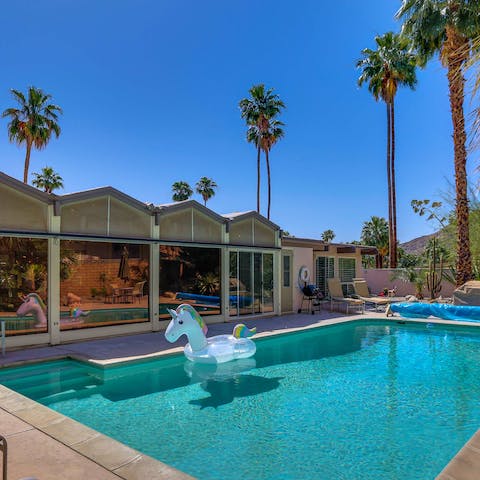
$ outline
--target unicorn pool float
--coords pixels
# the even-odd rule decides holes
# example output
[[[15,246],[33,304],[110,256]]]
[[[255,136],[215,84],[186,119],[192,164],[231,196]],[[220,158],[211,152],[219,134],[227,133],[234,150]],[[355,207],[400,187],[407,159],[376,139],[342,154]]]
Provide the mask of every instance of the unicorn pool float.
[[[46,327],[47,325],[46,308],[45,304],[41,298],[37,293],[30,293],[25,296],[21,297],[23,302],[18,309],[16,313],[17,316],[21,316],[32,315],[36,320],[35,327]]]
[[[37,293],[30,293],[20,298],[23,302],[18,309],[16,313],[17,316],[22,316],[31,315],[35,318],[37,323],[35,325],[36,328],[43,328],[47,326],[47,309],[45,304],[41,298]],[[72,305],[69,311],[70,318],[70,322],[83,322],[82,317],[88,316],[90,312],[81,310],[78,305]]]
[[[72,304],[69,310],[69,314],[73,321],[74,320],[78,320],[82,317],[87,317],[90,313],[90,311],[84,311],[80,308],[78,304]]]
[[[257,350],[254,342],[249,337],[256,333],[256,328],[248,329],[244,324],[235,325],[232,335],[220,335],[207,338],[206,334],[208,330],[207,326],[201,317],[191,305],[187,304],[181,304],[176,310],[168,309],[172,317],[165,333],[165,337],[169,342],[174,343],[183,333],[187,336],[189,343],[185,346],[184,351],[185,356],[192,362],[205,363],[222,363],[238,359],[244,359],[253,356]]]

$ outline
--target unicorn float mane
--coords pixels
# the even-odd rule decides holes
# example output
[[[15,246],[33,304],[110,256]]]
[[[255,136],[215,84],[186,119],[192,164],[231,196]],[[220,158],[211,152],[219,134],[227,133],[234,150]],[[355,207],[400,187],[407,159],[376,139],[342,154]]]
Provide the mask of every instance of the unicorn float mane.
[[[196,320],[205,335],[207,334],[208,330],[208,328],[206,324],[202,318],[198,313],[191,305],[187,304],[181,304],[177,309],[177,313],[181,313],[183,309],[185,311],[186,311],[190,314],[192,318]]]
[[[37,293],[28,293],[25,298],[33,298],[37,304],[39,304],[45,314],[47,309],[45,304],[41,298]]]

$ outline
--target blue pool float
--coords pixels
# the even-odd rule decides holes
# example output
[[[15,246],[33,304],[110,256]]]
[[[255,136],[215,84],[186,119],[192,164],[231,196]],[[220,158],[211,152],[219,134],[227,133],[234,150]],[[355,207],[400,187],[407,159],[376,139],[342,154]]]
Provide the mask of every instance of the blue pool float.
[[[399,313],[403,318],[427,318],[431,316],[447,320],[455,320],[472,321],[476,322],[480,321],[480,306],[463,306],[441,303],[434,303],[406,302],[404,303],[394,303],[390,305],[391,312]]]

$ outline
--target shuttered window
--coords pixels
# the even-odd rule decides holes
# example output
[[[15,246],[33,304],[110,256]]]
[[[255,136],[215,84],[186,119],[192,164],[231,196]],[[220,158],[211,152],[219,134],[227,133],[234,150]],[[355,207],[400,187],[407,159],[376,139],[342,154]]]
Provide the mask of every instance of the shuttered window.
[[[283,286],[286,287],[290,287],[291,266],[290,264],[291,262],[291,256],[289,255],[284,255],[283,258]]]
[[[343,291],[344,295],[350,295],[354,293],[353,280],[356,276],[356,258],[339,258],[339,276]]]
[[[317,257],[316,262],[316,273],[315,277],[316,281],[316,285],[324,296],[328,296],[328,290],[327,279],[334,277],[334,257]]]

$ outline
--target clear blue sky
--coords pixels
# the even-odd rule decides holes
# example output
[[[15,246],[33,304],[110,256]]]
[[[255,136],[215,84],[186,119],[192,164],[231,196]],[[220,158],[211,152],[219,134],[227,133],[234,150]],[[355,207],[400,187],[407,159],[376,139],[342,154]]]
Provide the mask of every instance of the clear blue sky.
[[[387,216],[385,156],[386,106],[375,102],[366,89],[358,89],[355,64],[363,47],[373,47],[374,36],[399,27],[393,16],[401,2],[392,0],[338,1],[300,0],[296,2],[273,0],[86,0],[73,2],[62,0],[28,0],[3,4],[1,45],[0,110],[12,106],[9,89],[34,85],[52,94],[65,111],[61,119],[62,135],[41,152],[32,152],[31,173],[48,164],[64,177],[65,193],[101,186],[111,185],[145,202],[164,203],[171,201],[171,183],[183,179],[193,185],[202,176],[212,177],[220,187],[208,206],[220,213],[256,209],[256,150],[245,141],[245,127],[239,115],[238,101],[248,93],[249,86],[261,82],[276,89],[288,107],[283,116],[287,134],[271,153],[273,186],[272,220],[296,236],[318,237],[328,227],[337,233],[336,242],[359,239],[362,223],[372,215]],[[397,98],[397,183],[399,240],[404,241],[432,231],[432,227],[412,213],[409,202],[414,198],[431,198],[446,188],[445,177],[453,177],[453,151],[445,71],[436,61],[420,73],[417,92],[400,91]],[[0,124],[0,170],[21,180],[25,150],[8,143],[5,118]],[[264,187],[262,207],[266,208],[266,191]]]

